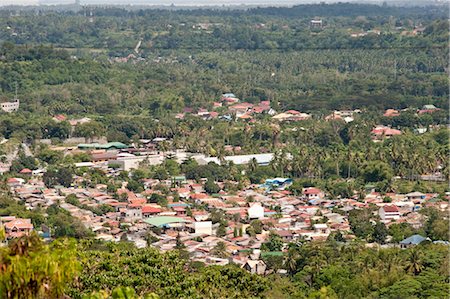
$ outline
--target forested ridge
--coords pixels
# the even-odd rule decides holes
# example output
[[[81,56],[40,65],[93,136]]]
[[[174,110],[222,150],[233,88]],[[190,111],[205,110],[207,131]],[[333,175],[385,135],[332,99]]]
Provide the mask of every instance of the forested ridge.
[[[207,107],[224,92],[231,91],[243,99],[252,101],[269,100],[275,103],[279,102],[282,109],[296,109],[307,112],[375,106],[379,109],[415,107],[428,103],[447,109],[448,87],[446,72],[448,57],[448,23],[441,7],[405,8],[350,4],[333,4],[329,5],[303,5],[292,8],[261,8],[244,11],[225,11],[201,10],[185,11],[149,10],[131,11],[115,8],[84,7],[80,11],[63,13],[47,12],[42,13],[2,11],[3,17],[0,21],[0,39],[3,43],[0,53],[0,85],[4,98],[12,96],[17,85],[24,104],[24,110],[45,115],[62,114],[106,114],[122,112],[158,115],[163,111],[179,112],[185,107]],[[110,63],[110,57],[125,57],[132,53],[139,40],[139,59],[133,63]],[[310,29],[309,22],[314,17],[324,18],[324,29]],[[423,34],[401,34],[423,27]],[[352,38],[351,33],[369,32],[363,36]]]

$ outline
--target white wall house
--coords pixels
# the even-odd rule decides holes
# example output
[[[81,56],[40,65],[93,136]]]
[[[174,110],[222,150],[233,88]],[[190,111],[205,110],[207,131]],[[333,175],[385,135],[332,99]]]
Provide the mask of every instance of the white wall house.
[[[381,207],[379,210],[379,215],[382,221],[389,221],[399,219],[400,217],[400,213],[398,207],[393,205],[388,205]]]
[[[13,112],[18,111],[20,103],[20,102],[17,98],[16,101],[12,102],[6,102],[0,103],[0,108],[4,111],[8,113],[9,113]]]
[[[212,235],[212,221],[198,221],[194,223],[195,234],[201,234]]]
[[[256,202],[258,203],[254,203],[249,207],[248,211],[248,215],[250,219],[260,219],[264,217],[264,207],[260,204],[262,203]]]

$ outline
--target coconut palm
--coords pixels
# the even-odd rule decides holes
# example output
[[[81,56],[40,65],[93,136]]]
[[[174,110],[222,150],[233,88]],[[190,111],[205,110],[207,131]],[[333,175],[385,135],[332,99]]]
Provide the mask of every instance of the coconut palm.
[[[423,255],[421,251],[417,249],[413,249],[410,253],[407,260],[406,269],[407,271],[416,275],[420,274],[424,267],[423,264]]]

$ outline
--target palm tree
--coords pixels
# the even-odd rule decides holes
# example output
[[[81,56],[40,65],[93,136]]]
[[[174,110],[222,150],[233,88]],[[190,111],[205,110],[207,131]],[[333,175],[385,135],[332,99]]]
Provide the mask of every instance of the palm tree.
[[[222,241],[221,241],[216,244],[216,245],[212,250],[212,254],[220,258],[226,258],[229,256],[229,252],[228,254],[226,243]]]
[[[297,270],[297,262],[299,257],[298,250],[297,248],[289,248],[288,253],[284,261],[284,265],[287,269],[290,274],[294,274]]]
[[[253,172],[258,168],[258,164],[256,159],[254,158],[252,158],[249,163],[248,166],[248,170],[249,172]]]
[[[6,234],[5,230],[3,226],[1,226],[0,229],[0,244],[2,244],[6,239]]]
[[[410,253],[410,254],[407,260],[406,270],[416,275],[420,274],[424,267],[423,264],[423,256],[422,252],[416,249],[413,249]]]

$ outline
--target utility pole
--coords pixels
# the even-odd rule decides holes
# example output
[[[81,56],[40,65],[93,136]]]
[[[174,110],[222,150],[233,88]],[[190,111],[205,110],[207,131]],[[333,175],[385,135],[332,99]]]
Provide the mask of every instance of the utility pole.
[[[396,82],[397,78],[397,61],[395,57],[394,62],[394,79]]]

